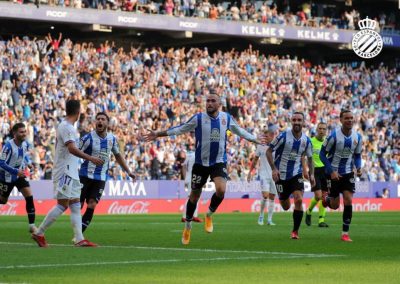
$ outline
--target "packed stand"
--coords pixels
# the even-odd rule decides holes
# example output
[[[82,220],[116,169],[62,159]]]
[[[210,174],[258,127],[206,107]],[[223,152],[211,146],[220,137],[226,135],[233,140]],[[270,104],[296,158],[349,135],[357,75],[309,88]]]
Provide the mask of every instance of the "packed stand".
[[[312,66],[306,61],[288,57],[268,56],[250,48],[243,51],[218,52],[211,55],[207,49],[187,49],[133,48],[125,50],[108,41],[96,48],[92,43],[75,43],[60,36],[56,38],[48,37],[44,39],[15,38],[9,41],[0,41],[0,144],[4,143],[12,125],[23,120],[27,126],[29,142],[33,145],[32,159],[35,166],[31,179],[50,179],[55,142],[55,127],[65,113],[64,106],[68,98],[81,99],[84,110],[77,127],[82,135],[92,130],[95,112],[107,111],[111,116],[110,129],[119,138],[120,148],[124,149],[129,166],[133,168],[141,179],[178,179],[181,165],[187,150],[194,148],[194,136],[189,134],[182,136],[161,139],[153,144],[146,144],[139,141],[141,133],[147,129],[160,130],[187,121],[194,113],[204,110],[204,95],[212,89],[223,97],[224,109],[231,113],[242,127],[256,135],[268,123],[278,124],[281,130],[288,128],[290,115],[295,109],[306,113],[307,134],[313,135],[317,123],[322,120],[326,121],[330,129],[338,126],[340,108],[349,107],[354,111],[357,122],[355,128],[362,132],[365,145],[362,156],[364,173],[362,179],[371,181],[400,180],[400,139],[399,134],[400,74],[382,65],[373,69],[364,67],[354,68],[347,66]],[[255,146],[232,135],[228,147],[229,173],[231,180],[245,180],[254,151]],[[109,175],[116,180],[126,178],[113,159]]]
[[[286,25],[293,26],[305,26],[317,28],[348,29],[358,29],[357,23],[360,19],[360,12],[351,7],[347,7],[344,12],[330,9],[324,9],[324,12],[317,15],[318,9],[313,9],[309,1],[304,1],[295,9],[291,8],[288,1],[279,8],[275,1],[270,0],[266,1],[237,1],[213,2],[209,0],[167,0],[160,2],[149,0],[34,0],[30,1],[18,0],[12,0],[13,2],[21,4],[26,3],[35,3],[38,7],[42,4],[53,6],[71,7],[79,9],[83,8],[87,8],[155,14],[161,14],[179,17],[191,17],[227,20]],[[376,13],[373,18],[379,23],[376,28],[378,32],[384,30],[391,32],[400,28],[396,20],[396,13],[393,11],[388,13],[380,12]]]

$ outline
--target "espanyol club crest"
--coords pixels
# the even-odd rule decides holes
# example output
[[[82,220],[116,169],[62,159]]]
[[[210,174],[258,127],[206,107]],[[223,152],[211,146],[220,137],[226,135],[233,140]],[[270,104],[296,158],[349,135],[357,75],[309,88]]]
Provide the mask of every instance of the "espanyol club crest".
[[[224,117],[221,122],[221,124],[225,126],[226,125],[226,121]]]
[[[368,19],[368,16],[365,20],[360,20],[358,24],[361,29],[353,36],[352,43],[352,47],[355,53],[360,57],[368,59],[376,56],[382,51],[383,45],[383,41],[381,36],[374,30],[377,24],[375,20]]]

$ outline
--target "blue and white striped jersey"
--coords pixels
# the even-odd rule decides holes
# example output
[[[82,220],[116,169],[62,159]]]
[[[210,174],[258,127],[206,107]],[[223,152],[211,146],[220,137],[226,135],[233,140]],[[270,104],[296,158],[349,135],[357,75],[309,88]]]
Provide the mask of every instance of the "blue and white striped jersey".
[[[350,136],[345,136],[343,133],[341,127],[333,130],[326,140],[325,140],[320,152],[320,159],[324,164],[326,168],[326,172],[330,175],[333,171],[337,171],[341,175],[352,173],[354,166],[358,169],[361,168],[362,136],[358,133],[353,130]]]
[[[29,157],[29,152],[31,148],[27,141],[22,142],[21,146],[17,146],[14,141],[14,138],[5,143],[2,149],[0,160],[0,181],[8,183],[11,183],[17,180],[18,169],[24,169],[24,165],[32,163]]]
[[[110,156],[112,152],[115,155],[120,153],[118,142],[115,136],[108,132],[105,138],[101,138],[96,132],[97,131],[93,131],[83,136],[80,140],[80,149],[87,154],[91,156],[95,156],[101,158],[105,163],[101,166],[97,166],[93,163],[89,161],[85,160],[81,166],[79,173],[80,176],[90,178],[90,179],[106,181],[107,179],[107,174],[109,167]]]
[[[312,157],[312,146],[310,138],[303,133],[300,139],[297,139],[294,137],[291,129],[287,129],[287,130],[281,133],[271,142],[270,147],[275,153],[275,157],[274,162],[275,166],[279,171],[281,180],[288,180],[295,176],[303,173],[302,162],[302,156],[305,155],[308,157]]]
[[[257,138],[241,128],[231,116],[231,115],[225,112],[219,112],[218,116],[214,118],[205,113],[198,113],[193,116],[186,122],[180,125],[167,130],[167,136],[178,135],[195,130],[196,145],[195,156],[195,163],[205,166],[211,166],[217,163],[227,163],[227,157],[226,149],[227,139],[227,129],[247,140],[255,142]]]

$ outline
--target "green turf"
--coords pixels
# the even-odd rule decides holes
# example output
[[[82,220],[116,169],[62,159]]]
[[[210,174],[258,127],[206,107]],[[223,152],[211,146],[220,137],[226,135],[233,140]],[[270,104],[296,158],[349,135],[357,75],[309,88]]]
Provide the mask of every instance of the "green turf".
[[[289,240],[292,221],[291,213],[275,213],[274,220],[278,225],[274,227],[257,225],[257,215],[237,213],[231,214],[217,214],[214,218],[214,233],[208,234],[204,232],[202,224],[193,224],[191,245],[184,247],[180,244],[182,225],[179,215],[96,216],[86,234],[87,238],[103,246],[98,248],[74,248],[70,243],[72,232],[68,217],[62,217],[49,229],[46,235],[51,247],[47,249],[39,248],[30,240],[25,217],[0,217],[0,283],[182,283],[383,283],[400,283],[400,224],[399,211],[388,213],[355,213],[351,230],[352,243],[344,243],[340,241],[341,224],[341,213],[329,213],[327,220],[330,228],[318,228],[315,224],[317,216],[313,216],[314,226],[308,227],[303,223],[300,232],[300,240]],[[44,217],[38,217],[38,223]]]

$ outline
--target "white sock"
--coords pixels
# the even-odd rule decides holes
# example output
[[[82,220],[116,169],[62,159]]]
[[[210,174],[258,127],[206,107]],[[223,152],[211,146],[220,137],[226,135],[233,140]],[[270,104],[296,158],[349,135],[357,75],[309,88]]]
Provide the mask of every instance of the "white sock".
[[[260,210],[260,216],[264,217],[264,213],[266,202],[267,200],[264,198],[262,198],[260,202],[261,205]]]
[[[63,214],[66,209],[66,208],[59,204],[58,204],[52,208],[48,213],[38,229],[37,233],[36,234],[40,236],[43,236],[45,231],[46,230],[54,223],[59,216]]]
[[[268,221],[272,221],[272,217],[274,212],[274,200],[268,199]]]
[[[74,233],[75,242],[77,243],[83,240],[84,238],[82,232],[82,227],[81,210],[81,206],[80,202],[77,202],[73,204],[70,204],[70,212],[71,210],[70,218]]]
[[[189,231],[192,227],[192,222],[190,222],[186,221],[185,225],[186,229],[189,229]]]
[[[214,212],[212,212],[212,211],[208,209],[208,212],[205,214],[209,217],[211,217]]]

